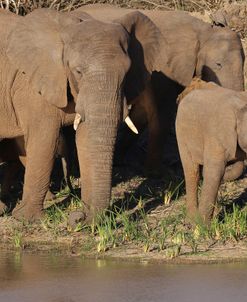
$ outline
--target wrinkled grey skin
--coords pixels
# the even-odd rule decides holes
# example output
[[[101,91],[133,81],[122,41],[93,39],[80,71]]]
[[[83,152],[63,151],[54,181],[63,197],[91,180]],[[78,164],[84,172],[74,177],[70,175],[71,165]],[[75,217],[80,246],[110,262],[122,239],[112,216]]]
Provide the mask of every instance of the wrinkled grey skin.
[[[179,149],[185,176],[187,209],[188,215],[193,219],[198,217],[202,218],[205,223],[209,223],[214,211],[219,187],[221,180],[229,178],[227,174],[236,172],[239,177],[238,167],[246,156],[247,148],[247,94],[244,92],[238,92],[220,87],[216,85],[212,85],[203,89],[198,89],[191,92],[182,100],[178,107],[176,122],[176,131]],[[199,203],[198,200],[199,165],[203,165],[203,183]],[[226,168],[227,163],[235,163],[228,171]]]
[[[76,112],[81,115],[82,121],[77,130],[76,141],[81,174],[82,190],[82,198],[84,202],[88,221],[99,211],[106,208],[109,204],[111,192],[112,158],[118,125],[122,121],[128,110],[125,100],[126,85],[131,85],[141,91],[145,85],[148,74],[146,64],[152,66],[154,57],[159,48],[156,42],[159,31],[149,19],[140,13],[134,13],[123,17],[116,23],[105,23],[91,19],[85,14],[80,14],[80,17],[67,15],[47,9],[38,9],[23,18],[1,11],[0,26],[0,70],[1,74],[0,89],[0,110],[1,114],[0,127],[0,138],[9,138],[24,135],[26,151],[26,167],[22,202],[14,210],[12,214],[16,218],[37,219],[42,216],[43,202],[49,186],[50,176],[58,143],[59,132],[61,127],[72,123]],[[142,52],[143,60],[138,60],[140,51]],[[138,79],[137,83],[133,84],[131,79]]]
[[[130,115],[131,118],[140,131],[145,127],[147,120],[151,127],[152,135],[149,135],[149,147],[147,165],[151,170],[158,168],[162,152],[159,146],[162,146],[176,111],[176,99],[178,95],[190,82],[195,75],[206,81],[213,81],[224,87],[236,90],[244,90],[244,77],[243,73],[244,59],[244,54],[240,39],[236,33],[227,28],[212,26],[192,16],[185,12],[175,11],[141,10],[140,11],[146,15],[155,23],[160,30],[162,34],[160,42],[161,48],[153,66],[152,85],[152,93],[155,100],[153,101],[158,107],[159,116],[152,117],[157,120],[157,123],[151,122],[153,118],[147,117],[154,106],[142,106],[144,102],[145,98],[150,98],[147,94],[141,95],[134,101],[135,105]],[[132,10],[101,4],[83,6],[76,12],[83,11],[102,21],[118,18]],[[123,150],[136,138],[126,129],[126,135],[123,139],[123,143],[120,149]]]

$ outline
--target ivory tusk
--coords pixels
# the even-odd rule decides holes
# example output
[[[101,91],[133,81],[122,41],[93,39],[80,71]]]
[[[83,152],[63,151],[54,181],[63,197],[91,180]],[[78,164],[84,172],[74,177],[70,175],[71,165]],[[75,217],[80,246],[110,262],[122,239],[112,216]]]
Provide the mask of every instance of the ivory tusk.
[[[78,113],[77,112],[74,120],[74,122],[73,127],[75,131],[76,131],[79,125],[82,120],[81,115]]]
[[[131,120],[129,116],[128,115],[125,119],[125,122],[132,131],[136,134],[138,134],[138,130],[137,129]]]

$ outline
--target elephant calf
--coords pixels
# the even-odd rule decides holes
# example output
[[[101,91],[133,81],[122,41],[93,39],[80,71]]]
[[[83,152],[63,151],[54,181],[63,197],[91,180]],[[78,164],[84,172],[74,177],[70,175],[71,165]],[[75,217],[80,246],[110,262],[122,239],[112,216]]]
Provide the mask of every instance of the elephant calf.
[[[239,92],[221,87],[211,82],[207,83],[197,80],[193,80],[190,86],[183,92],[183,100],[180,96],[178,111],[176,121],[176,131],[179,149],[185,176],[186,186],[187,211],[190,218],[201,217],[205,223],[209,222],[213,215],[217,194],[221,180],[234,178],[240,175],[243,169],[242,159],[246,156],[247,148],[247,93],[243,92]],[[201,194],[200,202],[198,202],[197,189],[199,178],[199,166],[203,164],[203,184]],[[226,164],[232,164],[226,170]]]

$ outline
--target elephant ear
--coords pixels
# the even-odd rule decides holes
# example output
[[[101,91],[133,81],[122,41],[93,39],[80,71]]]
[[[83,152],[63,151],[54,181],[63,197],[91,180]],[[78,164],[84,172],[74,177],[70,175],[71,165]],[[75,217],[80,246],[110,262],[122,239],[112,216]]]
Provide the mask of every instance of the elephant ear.
[[[162,36],[159,30],[153,22],[149,18],[138,11],[136,11],[127,14],[113,22],[120,23],[126,30],[130,36],[128,51],[132,63],[130,69],[126,78],[126,83],[125,87],[127,100],[132,99],[138,95],[144,90],[145,84],[151,73],[152,73],[156,58],[159,52],[160,48],[160,43]]]
[[[197,35],[192,31],[183,31],[178,29],[178,35],[169,35],[169,41],[170,51],[168,63],[170,68],[171,76],[176,82],[183,86],[188,86],[192,79],[195,74],[197,62],[197,57],[200,45],[198,39]]]
[[[59,30],[60,22],[61,18],[59,13],[55,11],[47,9],[38,9],[21,19],[8,38],[8,43],[6,52],[9,59],[17,68],[21,72],[26,75],[34,90],[50,103],[60,108],[66,107],[67,103],[67,77],[63,62],[63,43],[60,37]],[[71,20],[66,23],[66,20],[63,20],[64,26],[73,21]]]
[[[246,153],[247,153],[247,108],[246,101],[247,97],[245,94],[245,103],[243,107],[237,110],[236,116],[237,120],[237,127],[238,143],[241,149]]]

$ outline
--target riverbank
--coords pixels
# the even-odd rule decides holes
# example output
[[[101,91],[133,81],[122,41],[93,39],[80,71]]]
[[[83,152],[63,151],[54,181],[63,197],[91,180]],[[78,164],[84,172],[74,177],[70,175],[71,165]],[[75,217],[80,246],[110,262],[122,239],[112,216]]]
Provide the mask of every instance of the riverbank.
[[[92,258],[109,258],[151,262],[200,263],[231,262],[247,260],[247,208],[245,204],[246,196],[247,177],[235,181],[222,184],[219,192],[218,215],[213,220],[210,226],[206,227],[200,223],[192,225],[187,221],[185,211],[184,182],[177,176],[172,180],[171,176],[158,181],[151,180],[138,176],[123,181],[119,179],[113,189],[113,204],[111,209],[90,226],[84,226],[79,223],[72,229],[68,222],[70,212],[81,206],[79,199],[64,192],[57,194],[58,200],[46,204],[46,217],[39,223],[32,224],[15,220],[10,216],[0,217],[0,244],[3,249],[37,252],[55,252],[73,256],[82,256]]]

